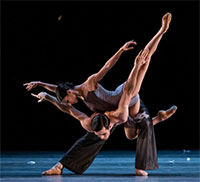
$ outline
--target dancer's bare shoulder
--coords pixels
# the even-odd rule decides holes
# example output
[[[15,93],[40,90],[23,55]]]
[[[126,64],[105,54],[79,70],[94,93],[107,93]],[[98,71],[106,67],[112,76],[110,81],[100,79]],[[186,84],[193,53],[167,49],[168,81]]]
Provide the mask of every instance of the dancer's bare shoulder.
[[[83,91],[86,95],[84,96],[86,96],[88,92],[96,90],[99,86],[99,85],[96,81],[95,74],[91,75],[82,85],[82,89]]]

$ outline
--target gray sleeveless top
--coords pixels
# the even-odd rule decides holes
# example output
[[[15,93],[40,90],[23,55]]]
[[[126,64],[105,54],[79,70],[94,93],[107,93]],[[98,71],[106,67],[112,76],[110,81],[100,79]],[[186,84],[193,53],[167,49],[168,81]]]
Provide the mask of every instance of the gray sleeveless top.
[[[106,90],[103,86],[99,84],[97,89],[93,91],[88,92],[88,93],[84,101],[85,103],[92,111],[102,113],[106,111],[109,111],[117,109],[119,103],[123,90],[125,83],[124,83],[120,85],[113,91]],[[139,94],[136,95],[136,96],[132,98],[130,102],[129,107],[133,106],[137,102],[139,98]]]

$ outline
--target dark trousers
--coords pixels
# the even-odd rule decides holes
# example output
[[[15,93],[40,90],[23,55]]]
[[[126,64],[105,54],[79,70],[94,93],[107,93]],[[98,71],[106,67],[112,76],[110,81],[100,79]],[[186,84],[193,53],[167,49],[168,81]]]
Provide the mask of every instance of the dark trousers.
[[[77,140],[75,143],[68,151],[60,161],[63,165],[66,168],[72,171],[77,174],[82,174],[92,163],[99,152],[103,146],[105,142],[105,141],[98,138],[95,134],[87,132],[84,136]],[[135,168],[145,170],[158,168],[157,155],[156,143],[155,138],[154,129],[151,118],[149,117],[148,119],[144,118],[140,122],[135,125],[140,128],[140,131],[137,140],[136,150],[135,163]],[[141,113],[145,110],[148,114],[149,113],[146,107],[141,102]],[[111,133],[113,132],[115,128],[111,129]]]
[[[60,161],[60,163],[62,163],[64,167],[77,174],[81,174],[90,166],[101,149],[106,141],[104,140],[102,140],[94,134],[92,133],[87,132],[86,134],[76,141],[72,147],[68,150],[64,156]],[[114,127],[111,131],[111,134],[115,129]]]
[[[137,140],[136,146],[135,163],[135,168],[145,170],[155,169],[158,168],[157,153],[156,143],[154,129],[153,124],[151,118],[146,119],[145,117],[140,123],[138,123],[140,130]]]

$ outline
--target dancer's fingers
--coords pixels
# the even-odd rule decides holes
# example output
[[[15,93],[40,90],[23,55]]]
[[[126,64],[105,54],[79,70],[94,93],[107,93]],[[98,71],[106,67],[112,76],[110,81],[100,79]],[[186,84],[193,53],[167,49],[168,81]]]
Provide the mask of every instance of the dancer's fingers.
[[[132,44],[136,45],[138,43],[134,41],[130,41],[130,44]]]
[[[128,43],[127,47],[131,46],[131,47],[136,45],[136,42],[131,42],[129,43]]]
[[[143,51],[144,50],[141,50],[138,55],[139,56],[141,56]]]
[[[29,91],[33,88],[31,86],[27,86],[27,90]]]
[[[148,48],[146,52],[145,58],[148,56],[150,51],[149,50]]]
[[[37,98],[40,98],[38,95],[31,93],[31,95]]]
[[[143,64],[144,65],[147,61],[144,59]]]
[[[142,52],[142,57],[146,58],[149,52],[149,49],[145,48],[147,49],[143,49],[145,50]]]
[[[39,101],[38,99],[38,103],[42,102],[43,101],[44,101],[42,97]]]
[[[132,44],[136,45],[137,43],[136,42],[132,40],[132,41],[127,42],[130,44],[128,45]]]
[[[177,110],[177,106],[175,105],[174,105],[170,107],[170,110],[173,110],[175,112]]]

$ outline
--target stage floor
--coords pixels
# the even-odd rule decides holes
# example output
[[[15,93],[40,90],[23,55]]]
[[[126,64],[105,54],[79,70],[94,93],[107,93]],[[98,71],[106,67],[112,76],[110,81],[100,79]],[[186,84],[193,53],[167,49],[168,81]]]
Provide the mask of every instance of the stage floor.
[[[120,181],[125,182],[168,182],[182,182],[186,181],[193,182],[200,182],[200,151],[194,151],[180,150],[178,151],[158,151],[159,169],[153,170],[148,170],[150,176],[146,177],[141,177],[135,176],[134,165],[135,156],[135,152],[131,151],[102,151],[96,158],[94,162],[86,172],[82,175],[77,175],[65,169],[64,168],[63,175],[55,176],[42,176],[41,172],[51,167],[63,156],[64,152],[56,152],[52,151],[46,152],[5,152],[1,154],[1,162],[0,160],[1,168],[1,176],[0,181],[19,182],[88,182],[105,182],[107,181],[112,182],[116,182]]]

